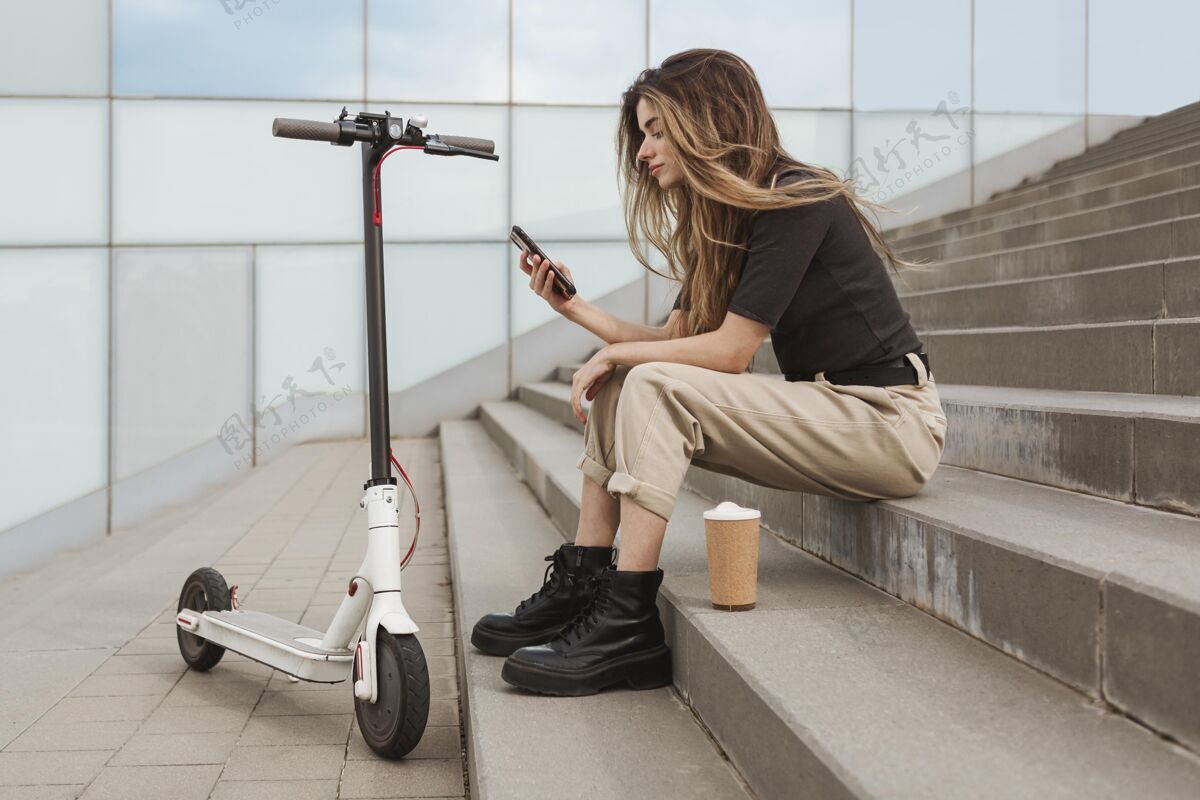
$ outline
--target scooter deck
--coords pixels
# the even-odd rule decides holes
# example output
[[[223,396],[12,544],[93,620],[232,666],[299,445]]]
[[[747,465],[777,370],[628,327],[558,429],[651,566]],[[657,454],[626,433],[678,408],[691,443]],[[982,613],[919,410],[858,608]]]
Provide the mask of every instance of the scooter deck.
[[[206,611],[198,617],[196,634],[227,649],[268,665],[306,681],[336,683],[349,679],[353,653],[351,649],[327,650],[320,646],[325,633],[261,612],[253,611]]]

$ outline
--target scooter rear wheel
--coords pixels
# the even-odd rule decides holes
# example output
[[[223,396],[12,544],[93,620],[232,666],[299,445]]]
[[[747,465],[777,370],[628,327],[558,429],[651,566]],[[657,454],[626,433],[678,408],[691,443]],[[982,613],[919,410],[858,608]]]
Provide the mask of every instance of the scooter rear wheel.
[[[416,747],[423,735],[428,717],[430,690],[426,660],[419,641],[413,634],[392,634],[380,627],[376,638],[375,657],[377,661],[377,699],[374,704],[355,697],[355,710],[359,728],[364,740],[375,753],[385,758],[399,759]],[[361,676],[355,674],[351,684]]]
[[[187,579],[181,591],[177,611],[186,609],[200,613],[206,610],[232,610],[230,591],[224,578],[218,571],[208,566],[195,570]],[[182,657],[191,668],[198,671],[208,671],[220,661],[226,649],[176,626],[177,640]]]

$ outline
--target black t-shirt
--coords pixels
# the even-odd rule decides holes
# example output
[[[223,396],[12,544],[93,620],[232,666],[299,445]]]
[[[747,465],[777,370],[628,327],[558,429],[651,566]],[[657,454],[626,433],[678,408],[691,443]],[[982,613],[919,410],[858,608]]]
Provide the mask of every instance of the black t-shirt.
[[[773,348],[783,374],[829,372],[884,363],[923,348],[898,297],[881,258],[873,250],[869,236],[843,196],[805,206],[758,211],[753,215],[745,263],[727,310],[769,326]],[[804,177],[797,170],[779,177],[776,185],[784,185]],[[673,308],[681,307],[678,295]]]

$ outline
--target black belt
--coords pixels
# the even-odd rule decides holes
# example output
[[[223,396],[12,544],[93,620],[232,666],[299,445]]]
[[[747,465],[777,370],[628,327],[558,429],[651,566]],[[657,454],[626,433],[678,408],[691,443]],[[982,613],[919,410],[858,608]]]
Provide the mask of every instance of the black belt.
[[[841,385],[856,385],[883,386],[907,384],[916,385],[920,382],[916,368],[904,356],[891,362],[873,366],[825,373],[824,379],[831,383]],[[815,374],[785,374],[785,379],[790,382],[815,380]],[[930,369],[928,355],[922,352],[916,354],[924,365],[928,374]]]

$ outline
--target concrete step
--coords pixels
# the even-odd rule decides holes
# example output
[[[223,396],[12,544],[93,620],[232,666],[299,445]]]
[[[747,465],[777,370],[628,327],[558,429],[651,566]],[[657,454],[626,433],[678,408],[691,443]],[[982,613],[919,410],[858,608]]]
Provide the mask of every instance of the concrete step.
[[[907,249],[900,255],[915,260],[943,262],[949,260],[993,253],[1010,249],[1099,234],[1104,232],[1200,214],[1200,187],[1193,187],[1058,216],[1045,216],[1022,225]]]
[[[1045,661],[1047,672],[1072,672],[1073,681],[1100,692],[1099,654],[1105,654],[1104,697],[1112,703],[1132,703],[1156,725],[1170,725],[1194,740],[1196,709],[1166,702],[1162,717],[1146,698],[1194,698],[1192,643],[1200,639],[1162,628],[1196,623],[1194,606],[1181,615],[1146,593],[1144,580],[1197,594],[1195,571],[1184,566],[1199,541],[1194,520],[1173,523],[1192,527],[1118,538],[1095,517],[1055,519],[1058,496],[1158,519],[1163,515],[952,468],[926,494],[902,502],[848,503],[754,487],[693,468],[665,535],[661,562],[666,575],[659,599],[676,657],[675,684],[760,797],[953,797],[1191,795],[1200,780],[1200,763],[1194,755],[1018,660]],[[580,434],[517,402],[482,405],[480,419],[561,529],[574,533],[583,476],[574,466],[583,443]],[[735,616],[709,608],[701,513],[720,497],[763,510],[757,609]],[[816,549],[836,564],[861,557],[872,569],[862,571],[905,601],[896,601],[793,545]],[[975,634],[973,639],[913,607],[918,604]],[[1015,501],[1029,523],[1008,532]],[[1107,629],[1100,627],[1101,598],[1107,598]],[[1037,553],[1048,532],[1053,555]],[[991,638],[1015,659],[978,640]],[[943,510],[969,523],[939,520]],[[965,480],[986,484],[959,491]]]
[[[1200,316],[1200,258],[1113,267],[1066,275],[1004,281],[901,294],[902,303],[916,328],[924,330],[958,330],[982,327],[1024,326],[1111,322]]]
[[[1182,130],[1194,130],[1200,122],[1200,110],[1193,104],[1168,113],[1145,119],[1142,123],[1119,131],[1108,139],[1089,148],[1088,152],[1095,152],[1129,143],[1151,139]]]
[[[939,384],[939,392],[949,425],[943,463],[1149,507],[1200,515],[1200,463],[1192,456],[1200,447],[1200,399],[1147,395]]]
[[[941,382],[980,385],[1166,395],[1200,395],[1200,374],[1195,365],[1200,362],[1200,318],[1038,327],[1006,327],[918,332],[932,360],[933,373]]]
[[[1071,274],[1105,268],[1200,257],[1200,215],[1193,215],[1077,237],[1013,248],[986,254],[952,259],[915,268],[904,268],[895,279],[901,292],[910,292],[1011,280]]]
[[[478,421],[443,421],[439,433],[460,654],[459,673],[472,797],[478,799],[523,797],[656,798],[669,797],[751,798],[742,781],[672,688],[640,691],[613,688],[595,696],[575,698],[537,696],[515,689],[499,678],[504,659],[481,653],[468,642],[474,622],[487,612],[509,610],[541,585],[546,564],[542,558],[560,546],[563,539]]]
[[[907,252],[915,248],[957,241],[981,234],[1000,231],[1036,222],[1161,194],[1200,186],[1200,162],[1169,169],[1081,192],[1073,195],[1045,200],[1005,211],[972,219],[961,223],[903,238],[888,237],[889,244],[899,252]]]
[[[1197,440],[1196,416],[1200,414],[1200,402],[1194,398],[1145,394],[956,384],[939,379],[939,392],[949,421],[947,446],[943,462],[1156,508],[1200,515],[1200,463],[1192,464],[1190,443]],[[751,372],[781,377],[769,337],[760,347],[751,365]],[[943,371],[938,360],[932,359],[933,374],[938,377]]]
[[[1200,144],[1179,148],[1095,170],[1081,175],[1047,180],[999,193],[989,201],[905,226],[896,227],[889,232],[891,236],[901,239],[918,234],[938,230],[953,225],[1050,199],[1065,197],[1200,161]]]
[[[1173,149],[1196,142],[1200,139],[1196,126],[1189,125],[1180,130],[1173,131],[1131,142],[1123,142],[1101,150],[1089,151],[1058,163],[1045,172],[1042,178],[1058,178],[1071,176],[1137,157]]]
[[[1200,515],[1200,463],[1191,457],[1192,446],[1200,447],[1200,400],[1148,395],[974,386],[939,383],[939,395],[949,423],[943,463],[1157,509]],[[549,382],[520,386],[517,401],[581,433],[584,427],[571,413],[569,383]],[[756,372],[783,380],[780,374]]]

